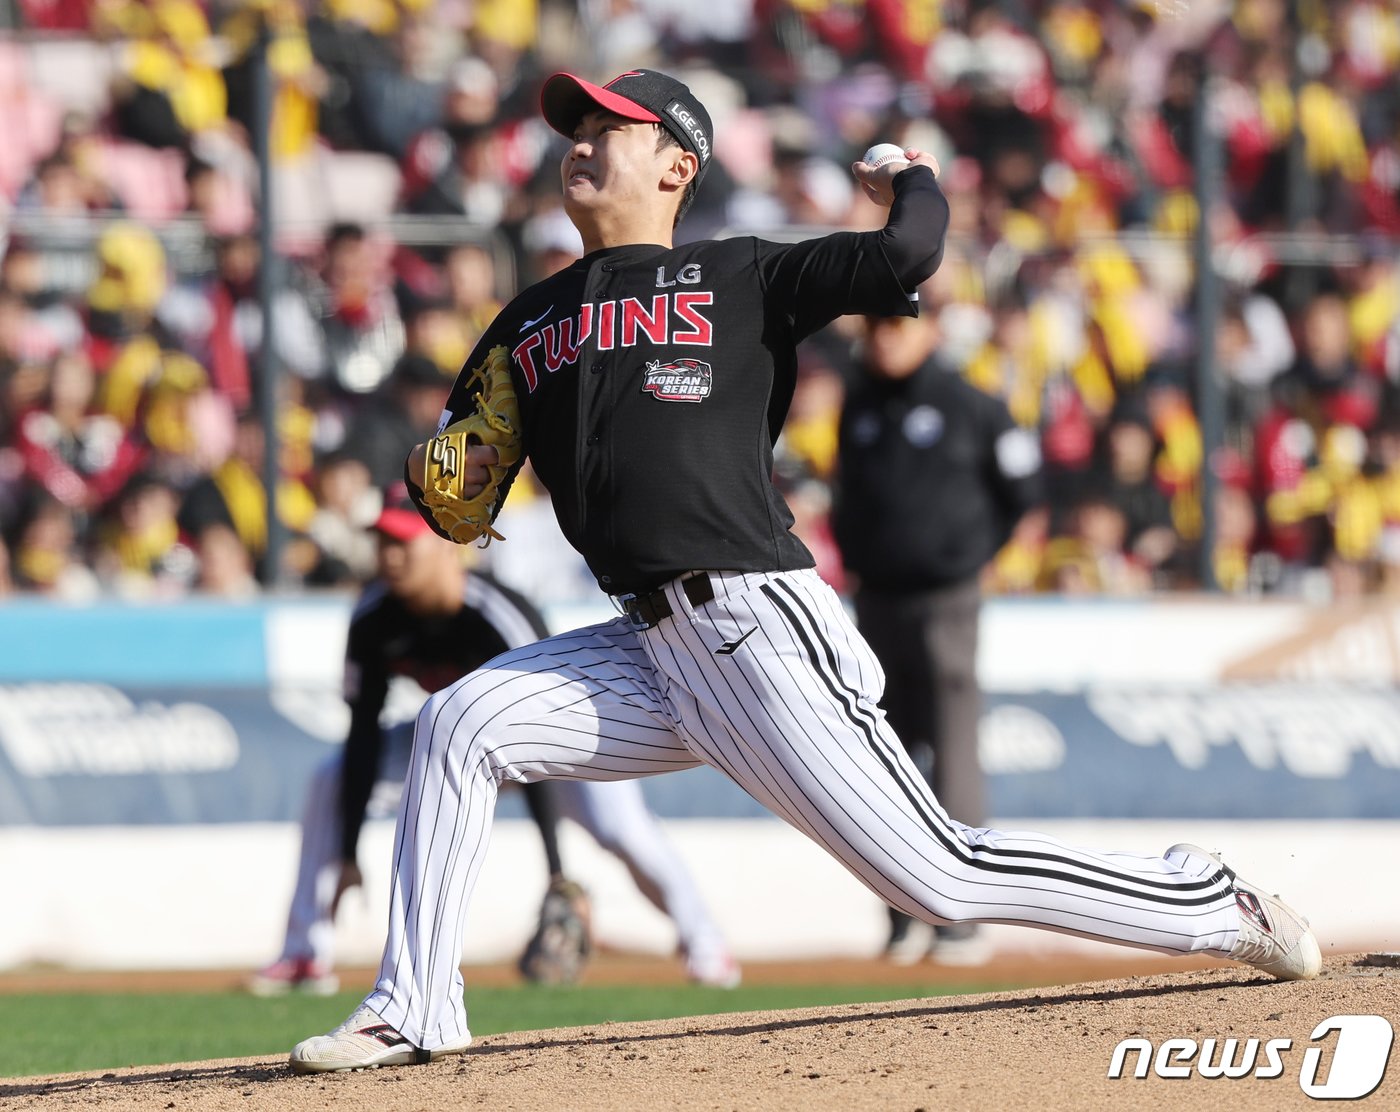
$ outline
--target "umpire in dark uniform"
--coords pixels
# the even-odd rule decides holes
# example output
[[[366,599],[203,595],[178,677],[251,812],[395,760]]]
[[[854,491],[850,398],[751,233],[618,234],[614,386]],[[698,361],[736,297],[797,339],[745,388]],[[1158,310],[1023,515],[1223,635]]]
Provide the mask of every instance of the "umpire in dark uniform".
[[[867,318],[858,375],[848,392],[841,419],[839,467],[834,510],[834,533],[852,580],[858,625],[887,673],[881,707],[921,768],[920,747],[931,749],[933,790],[953,818],[972,826],[985,826],[985,794],[977,747],[981,700],[975,669],[981,601],[980,572],[1009,537],[1018,519],[1041,499],[1040,451],[1036,434],[1017,426],[1003,403],[968,384],[939,358],[936,316],[914,318]],[[986,959],[986,946],[972,924],[934,927],[933,956],[942,962],[970,964]],[[897,961],[917,961],[927,952],[927,944],[913,936],[913,920],[892,908],[888,954]]]

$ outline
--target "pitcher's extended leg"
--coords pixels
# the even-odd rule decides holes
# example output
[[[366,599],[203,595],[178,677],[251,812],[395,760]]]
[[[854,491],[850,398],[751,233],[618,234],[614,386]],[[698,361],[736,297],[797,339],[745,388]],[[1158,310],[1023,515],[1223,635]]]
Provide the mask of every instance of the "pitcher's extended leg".
[[[487,850],[499,783],[553,777],[609,780],[688,768],[700,763],[673,732],[635,632],[621,619],[561,635],[510,652],[429,699],[419,716],[412,763],[396,829],[389,932],[377,983],[365,1004],[413,1045],[428,1051],[466,1036],[467,1026],[459,968],[467,903]]]
[[[659,670],[666,672],[684,731],[719,754],[718,763],[750,793],[819,842],[883,900],[926,921],[949,922],[972,920],[1018,923],[1170,952],[1229,954],[1236,943],[1240,918],[1230,877],[1210,860],[1094,851],[1066,845],[1046,835],[971,828],[949,819],[876,709],[882,680],[879,665],[846,617],[837,596],[810,571],[763,576],[715,577],[718,598],[697,609],[675,590],[676,617],[641,635]],[[720,652],[744,638],[737,651]]]

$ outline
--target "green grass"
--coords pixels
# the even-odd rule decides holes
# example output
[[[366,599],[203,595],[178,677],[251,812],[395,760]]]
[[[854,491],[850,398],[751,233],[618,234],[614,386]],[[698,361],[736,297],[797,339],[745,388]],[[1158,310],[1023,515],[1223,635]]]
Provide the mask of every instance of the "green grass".
[[[298,995],[268,1000],[229,992],[161,994],[29,994],[4,997],[9,1024],[0,1046],[0,1077],[100,1070],[126,1066],[285,1054],[297,1041],[340,1024],[362,997],[353,991],[322,999]],[[729,991],[686,986],[610,986],[479,988],[468,992],[472,1031],[476,1035],[588,1025],[598,1023],[911,998],[981,990],[978,986],[860,985],[757,985]]]

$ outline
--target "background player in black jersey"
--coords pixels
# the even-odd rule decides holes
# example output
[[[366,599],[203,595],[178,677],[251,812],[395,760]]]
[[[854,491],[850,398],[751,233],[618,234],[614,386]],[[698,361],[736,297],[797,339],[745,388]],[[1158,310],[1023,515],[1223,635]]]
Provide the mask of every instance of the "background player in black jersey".
[[[344,747],[322,762],[309,783],[302,819],[298,871],[280,957],[248,978],[248,990],[267,997],[296,991],[325,996],[339,990],[334,968],[334,918],[343,895],[363,882],[357,847],[367,813],[391,815],[397,806],[412,747],[412,717],[383,729],[380,724],[395,676],[411,679],[424,691],[435,691],[505,650],[540,639],[548,630],[534,605],[482,572],[467,573],[460,550],[436,537],[406,499],[386,506],[372,527],[377,539],[377,576],[366,585],[354,608],[348,633],[344,687],[352,718]],[[588,950],[587,923],[581,888],[565,878],[558,843],[559,785],[541,782],[524,786],[527,807],[542,837],[550,880],[538,929],[521,957],[521,970],[528,978],[549,981],[574,979]],[[549,960],[543,960],[544,933],[550,933]]]
[[[797,342],[840,314],[916,315],[911,294],[939,265],[949,215],[932,156],[909,149],[907,163],[852,167],[867,192],[891,209],[884,228],[782,245],[744,237],[674,246],[673,229],[714,153],[714,123],[686,85],[653,71],[628,71],[602,87],[559,73],[543,85],[544,119],[572,142],[561,163],[565,207],[588,252],[579,261],[521,293],[492,322],[453,389],[437,436],[409,454],[410,489],[438,530],[469,543],[487,524],[454,510],[496,486],[487,467],[527,457],[551,495],[561,529],[626,615],[513,651],[431,697],[420,714],[396,843],[390,929],[375,988],[341,1026],[292,1049],[292,1070],[318,1072],[420,1062],[465,1051],[471,1043],[459,966],[467,909],[502,783],[549,778],[616,781],[709,763],[834,856],[881,900],[928,922],[1012,922],[1175,953],[1229,956],[1287,979],[1317,976],[1321,951],[1305,920],[1195,847],[1177,844],[1161,855],[1079,849],[1045,835],[972,828],[949,819],[878,710],[882,670],[791,529],[793,517],[772,484],[772,448],[794,393]],[[504,366],[516,404],[478,414],[476,383],[496,383]],[[474,446],[456,424],[482,425],[519,436]]]
[[[327,995],[339,987],[333,971],[334,917],[344,892],[363,882],[356,848],[367,811],[391,814],[398,803],[412,748],[412,720],[381,730],[380,723],[393,677],[408,677],[428,692],[447,685],[501,652],[540,640],[547,632],[544,618],[529,600],[480,570],[466,571],[459,548],[438,538],[408,502],[389,505],[377,518],[378,576],[366,587],[353,612],[348,636],[345,693],[351,708],[351,725],[344,750],[327,759],[313,776],[305,803],[298,874],[280,958],[249,978],[250,992],[276,996],[294,990]],[[558,816],[571,818],[626,867],[642,894],[673,921],[689,979],[711,987],[735,987],[742,975],[687,868],[659,827],[635,783],[591,784],[540,781],[524,785],[526,803],[543,839],[550,878],[537,926],[518,963],[525,978],[542,983],[570,982],[578,978],[590,947],[587,901],[579,885],[564,876],[557,836]]]

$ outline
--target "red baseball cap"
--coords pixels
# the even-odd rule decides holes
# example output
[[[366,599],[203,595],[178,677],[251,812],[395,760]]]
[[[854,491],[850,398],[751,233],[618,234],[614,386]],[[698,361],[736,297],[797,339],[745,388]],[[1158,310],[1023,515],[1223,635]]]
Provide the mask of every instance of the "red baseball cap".
[[[432,528],[420,514],[413,502],[405,497],[401,500],[386,504],[372,526],[372,529],[402,543],[406,543],[423,534],[433,532]]]
[[[545,82],[541,92],[541,108],[544,119],[555,130],[569,139],[584,115],[599,108],[608,110],[625,119],[657,123],[673,134],[683,148],[697,155],[702,176],[712,155],[713,127],[708,112],[685,84],[665,74],[651,70],[638,69],[625,72],[600,86],[568,73],[556,73]]]

